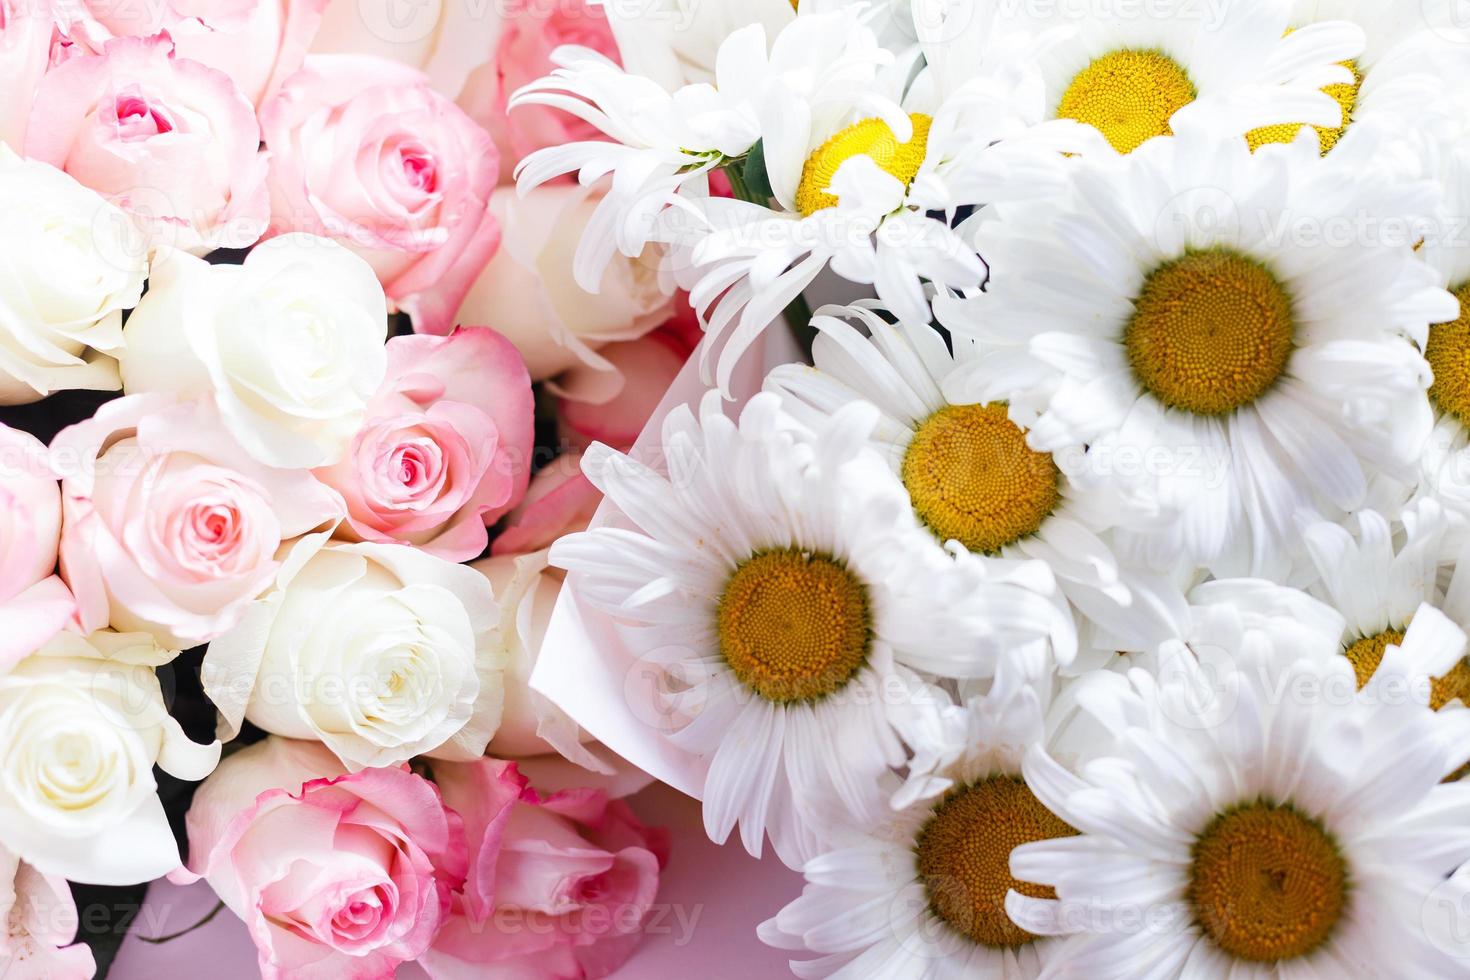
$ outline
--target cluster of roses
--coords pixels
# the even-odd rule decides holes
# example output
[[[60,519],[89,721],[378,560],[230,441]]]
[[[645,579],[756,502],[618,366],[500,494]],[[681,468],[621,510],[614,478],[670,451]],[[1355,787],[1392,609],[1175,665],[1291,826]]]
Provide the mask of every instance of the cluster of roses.
[[[601,192],[562,182],[517,199],[508,171],[520,154],[568,138],[566,124],[537,108],[506,116],[506,92],[549,69],[549,52],[564,40],[615,52],[603,15],[579,1],[448,6],[424,23],[378,23],[353,0],[263,0],[149,5],[107,0],[5,0],[0,11],[0,64],[12,94],[0,114],[0,406],[0,477],[0,919],[0,971],[55,978],[92,975],[66,881],[110,885],[203,876],[250,928],[264,974],[385,976],[414,958],[440,976],[494,961],[533,975],[604,974],[627,956],[657,887],[664,838],[609,795],[617,762],[526,684],[562,575],[545,560],[551,541],[586,524],[599,498],[575,462],[593,440],[628,447],[693,346],[697,325],[637,259],[612,264],[597,298],[572,287],[571,252]],[[171,713],[171,676],[196,671],[220,718],[216,743],[192,740]],[[188,815],[187,870],[158,792],[157,771],[203,783]],[[542,450],[536,450],[537,385],[544,390]]]

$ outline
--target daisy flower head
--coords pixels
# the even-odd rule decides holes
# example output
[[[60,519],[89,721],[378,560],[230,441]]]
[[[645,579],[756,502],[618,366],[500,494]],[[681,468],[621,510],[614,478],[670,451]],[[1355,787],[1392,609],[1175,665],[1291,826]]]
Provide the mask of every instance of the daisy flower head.
[[[931,765],[913,773],[890,813],[858,837],[806,862],[803,894],[759,927],[759,935],[769,946],[826,955],[790,963],[797,976],[923,980],[965,977],[980,980],[1024,980],[1037,977],[1059,945],[1059,940],[1028,932],[1007,915],[1005,898],[1011,890],[1040,899],[1054,896],[1048,887],[1018,879],[1010,871],[1011,852],[1023,843],[1072,838],[1078,832],[1041,803],[1022,778],[1022,760],[1031,746],[1045,746],[1052,755],[1069,755],[1063,705],[1053,702],[1046,684],[1000,676],[987,692],[967,698],[962,709],[947,716],[947,732]]]
[[[1294,31],[1311,24],[1347,22],[1361,28],[1365,41],[1360,53],[1341,62],[1352,78],[1325,86],[1323,91],[1341,106],[1342,118],[1340,124],[1314,127],[1323,154],[1330,153],[1351,129],[1360,123],[1391,126],[1412,134],[1433,124],[1437,104],[1444,100],[1445,89],[1440,72],[1457,65],[1463,71],[1463,57],[1455,55],[1456,46],[1434,28],[1453,23],[1452,0],[1429,0],[1408,4],[1387,4],[1371,0],[1295,0],[1290,6],[1290,29]],[[1252,146],[1293,141],[1304,126],[1299,122],[1259,127],[1246,134]]]
[[[1308,527],[1303,536],[1318,580],[1310,589],[1345,617],[1340,651],[1354,666],[1360,688],[1374,676],[1389,645],[1406,646],[1417,678],[1430,680],[1429,707],[1438,710],[1450,704],[1470,705],[1470,661],[1464,657],[1465,640],[1458,624],[1470,624],[1470,568],[1461,565],[1451,548],[1451,525],[1441,507],[1434,500],[1424,499],[1402,513],[1397,523],[1372,510],[1359,511],[1346,526],[1324,521]],[[1418,626],[1415,643],[1405,642],[1412,623]]]
[[[1437,178],[1445,191],[1434,224],[1435,233],[1427,235],[1417,253],[1455,297],[1456,305],[1448,315],[1437,318],[1420,341],[1434,377],[1428,393],[1434,414],[1434,428],[1422,458],[1416,495],[1440,501],[1461,533],[1470,526],[1470,95],[1460,92],[1453,111],[1445,116],[1445,125],[1423,143],[1425,170]]]
[[[1006,403],[954,403],[944,396],[944,381],[964,364],[985,356],[973,339],[955,338],[952,350],[940,332],[927,325],[890,322],[879,303],[868,301],[845,307],[820,308],[812,322],[818,333],[813,346],[813,365],[787,364],[770,371],[764,387],[781,394],[788,413],[814,428],[851,403],[865,401],[877,407],[880,416],[869,440],[904,486],[916,517],[931,532],[933,548],[954,541],[973,553],[1045,561],[1075,609],[1111,630],[1124,630],[1131,598],[1126,575],[1106,539],[1110,528],[1126,523],[1145,528],[1158,515],[1121,496],[1105,480],[1073,481],[1068,469],[1085,453],[1080,443],[1057,452],[1037,451],[1026,443],[1026,431],[1010,419]]]
[[[1096,128],[1115,152],[1127,154],[1154,137],[1172,134],[1173,116],[1187,107],[1211,118],[1221,130],[1237,136],[1257,127],[1302,122],[1325,126],[1340,126],[1343,114],[1337,101],[1320,90],[1327,84],[1351,84],[1352,72],[1338,63],[1360,55],[1365,41],[1360,27],[1344,21],[1321,21],[1290,32],[1290,3],[1283,0],[1230,0],[1205,4],[1192,0],[1157,0],[1144,4],[1000,2],[1012,29],[1055,39],[1042,53],[1039,66],[1045,80],[1047,118],[1072,119]]]
[[[769,41],[763,23],[752,23],[724,37],[714,61],[714,81],[688,84],[669,91],[650,78],[625,70],[592,50],[568,45],[553,52],[554,73],[520,88],[511,98],[510,107],[535,104],[559,108],[593,125],[609,138],[548,147],[528,155],[516,167],[519,192],[574,171],[584,185],[611,175],[611,185],[578,245],[574,263],[575,278],[584,290],[596,294],[605,267],[615,252],[637,258],[657,232],[659,214],[671,205],[708,194],[708,172],[748,153],[762,135],[760,109],[764,103],[821,114],[832,101],[848,104],[848,92],[867,90],[878,68],[893,59],[860,20],[857,8],[794,19]]]
[[[1409,481],[1431,425],[1426,364],[1411,339],[1454,313],[1454,301],[1414,257],[1405,228],[1432,208],[1432,186],[1349,165],[1344,155],[1321,157],[1311,136],[1251,151],[1244,140],[1199,132],[1191,125],[1172,138],[1149,141],[1126,157],[1080,162],[1071,193],[1055,201],[1022,203],[979,216],[973,234],[991,272],[984,294],[934,300],[941,323],[995,351],[952,376],[945,392],[956,401],[1009,401],[1033,448],[1046,451],[1086,442],[1085,464],[1148,495],[1174,517],[1141,534],[1118,532],[1115,546],[1158,569],[1185,559],[1221,575],[1280,573],[1288,566],[1300,518],[1341,513],[1359,505],[1376,473]]]
[[[1193,658],[1179,656],[1161,676],[1136,670],[1127,674],[1127,688],[1106,706],[1118,736],[1108,751],[1071,771],[1037,747],[1022,763],[1026,784],[1044,806],[1079,833],[1075,836],[1025,844],[1013,851],[1009,870],[1019,879],[1053,887],[1055,898],[1010,892],[1006,908],[1015,921],[1034,934],[1072,936],[1049,958],[1042,977],[1084,976],[1098,980],[1153,978],[1448,977],[1464,975],[1450,938],[1430,927],[1470,928],[1462,905],[1453,924],[1430,921],[1428,900],[1470,855],[1470,785],[1443,781],[1470,753],[1437,737],[1436,715],[1407,700],[1334,696],[1355,687],[1352,666],[1343,658],[1297,657],[1289,647],[1258,630],[1244,634],[1232,662],[1210,671]],[[1217,690],[1222,708],[1205,724],[1193,713],[1199,689]]]
[[[723,415],[721,395],[712,391],[702,401],[698,418],[686,408],[670,415],[662,433],[667,475],[597,445],[584,456],[584,471],[633,526],[599,528],[560,539],[550,552],[553,564],[569,569],[581,597],[624,623],[629,650],[669,679],[659,708],[670,744],[708,761],[703,810],[710,837],[723,842],[738,821],[746,849],[758,855],[765,831],[782,860],[794,866],[817,852],[819,833],[846,821],[860,826],[881,813],[888,770],[906,761],[901,735],[947,701],[931,677],[989,677],[1004,659],[1034,660],[1052,646],[1068,658],[1076,637],[1044,564],[987,560],[936,551],[913,517],[902,489],[867,444],[877,412],[863,403],[850,406],[813,430],[784,413],[775,394],[757,394],[734,421]]]

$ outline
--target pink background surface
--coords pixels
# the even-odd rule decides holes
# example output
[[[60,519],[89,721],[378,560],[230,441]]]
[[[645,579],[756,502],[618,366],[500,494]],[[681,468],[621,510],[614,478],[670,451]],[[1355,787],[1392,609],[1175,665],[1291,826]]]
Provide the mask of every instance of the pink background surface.
[[[698,980],[735,980],[790,976],[785,953],[763,946],[755,936],[755,927],[800,893],[801,876],[783,867],[769,851],[759,862],[746,854],[737,839],[723,847],[712,844],[704,834],[698,802],[658,783],[629,798],[642,820],[671,828],[673,857],[662,879],[658,901],[660,915],[637,952],[614,977],[618,980],[660,980],[677,977]],[[146,901],[108,976],[114,980],[157,980],[162,977],[202,977],[211,980],[251,980],[259,976],[254,949],[242,923],[225,909],[204,927],[164,944],[147,944],[136,937],[167,935],[197,922],[215,906],[216,898],[204,881],[184,888],[162,881],[152,884]],[[406,968],[399,971],[400,978],[423,977],[421,970]]]

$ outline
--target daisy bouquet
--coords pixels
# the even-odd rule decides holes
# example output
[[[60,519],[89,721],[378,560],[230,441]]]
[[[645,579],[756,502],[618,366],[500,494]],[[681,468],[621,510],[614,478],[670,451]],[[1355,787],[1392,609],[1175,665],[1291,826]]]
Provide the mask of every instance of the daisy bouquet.
[[[340,0],[238,0],[130,9],[102,0],[0,1],[0,58],[18,94],[0,113],[0,673],[0,973],[62,979],[159,968],[126,942],[128,911],[182,888],[210,895],[268,978],[584,978],[664,975],[640,950],[671,853],[645,785],[659,780],[700,800],[701,833],[805,879],[736,944],[777,949],[798,977],[939,978],[1460,977],[1470,972],[1470,578],[1457,574],[1470,534],[1470,112],[1470,30],[1449,0],[1397,6],[1363,0],[875,0],[442,3],[402,10]],[[715,978],[751,975],[709,930],[689,936],[699,969]],[[721,902],[724,882],[699,879],[698,902]]]

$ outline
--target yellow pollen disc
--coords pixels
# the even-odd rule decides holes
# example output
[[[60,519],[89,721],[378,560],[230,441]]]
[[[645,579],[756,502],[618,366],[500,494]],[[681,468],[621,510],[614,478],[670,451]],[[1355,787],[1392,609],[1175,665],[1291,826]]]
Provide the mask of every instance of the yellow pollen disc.
[[[1454,291],[1460,305],[1460,315],[1456,320],[1431,326],[1424,355],[1433,370],[1433,382],[1429,390],[1430,397],[1436,406],[1456,419],[1463,425],[1470,426],[1470,283],[1465,283]]]
[[[1060,472],[1050,453],[1033,451],[1026,443],[1024,430],[1010,421],[1003,402],[980,405],[947,405],[929,416],[918,427],[904,457],[900,473],[919,517],[942,541],[957,540],[974,553],[992,553],[1036,531],[1058,503]]]
[[[826,191],[842,163],[855,156],[866,155],[883,171],[895,177],[907,187],[912,182],[924,160],[932,117],[925,114],[910,114],[913,132],[909,142],[900,143],[889,125],[879,118],[864,119],[841,130],[816,149],[805,162],[796,194],[796,207],[805,216],[838,204],[838,198]]]
[[[1354,668],[1358,689],[1364,687],[1375,673],[1383,658],[1387,645],[1402,645],[1406,631],[1389,629],[1371,636],[1361,638],[1349,645],[1343,652]],[[1470,659],[1463,658],[1445,674],[1431,681],[1430,706],[1435,711],[1456,698],[1470,706]]]
[[[1351,121],[1351,115],[1355,108],[1363,78],[1356,61],[1352,59],[1338,63],[1352,72],[1353,79],[1352,83],[1339,83],[1326,86],[1321,90],[1338,103],[1342,111],[1342,123],[1336,127],[1315,127],[1319,140],[1322,156],[1331,151],[1342,137]],[[1276,125],[1258,128],[1247,133],[1247,140],[1252,150],[1269,143],[1289,143],[1294,141],[1304,123]]]
[[[1259,802],[1219,814],[1195,841],[1188,898],[1200,928],[1221,950],[1241,960],[1269,964],[1310,954],[1329,938],[1345,910],[1349,886],[1347,866],[1335,841],[1319,823],[1290,807]]]
[[[952,791],[939,803],[915,840],[916,867],[935,916],[976,943],[991,947],[1020,947],[1037,938],[1014,924],[1004,909],[1005,895],[1012,889],[1034,898],[1055,899],[1053,888],[1013,879],[1009,869],[1011,851],[1021,844],[1076,835],[1076,831],[1041,804],[1021,779],[1009,776],[994,776]]]
[[[1289,294],[1262,264],[1223,248],[1192,252],[1159,266],[1146,278],[1123,336],[1127,355],[1139,384],[1166,405],[1201,415],[1224,414],[1250,403],[1267,391],[1283,372],[1293,347],[1293,318]]]
[[[842,688],[866,662],[871,642],[871,615],[866,589],[852,573],[836,560],[792,549],[760,551],[741,564],[729,578],[717,607],[717,628],[720,651],[734,674],[745,686],[769,701],[784,703],[816,700]]]
[[[1119,153],[1129,153],[1151,137],[1173,134],[1168,122],[1175,112],[1195,99],[1197,92],[1186,71],[1174,59],[1158,50],[1123,49],[1098,57],[1074,77],[1061,97],[1057,112],[1059,118],[1073,119],[1097,128]]]

